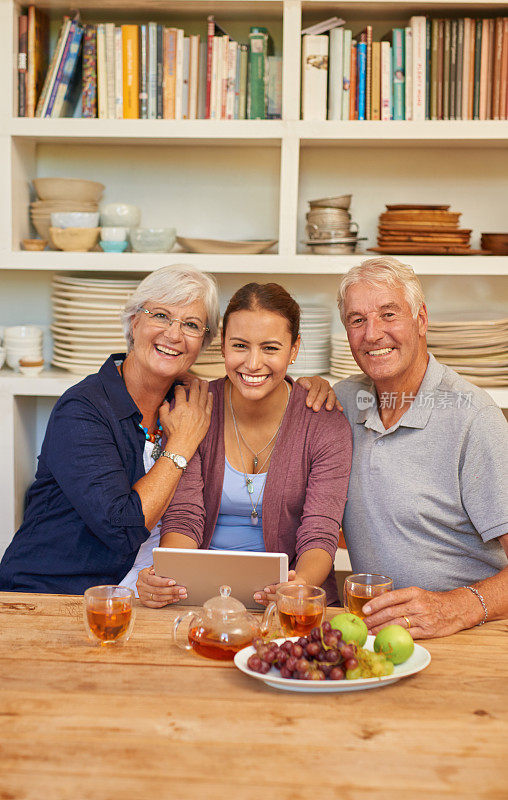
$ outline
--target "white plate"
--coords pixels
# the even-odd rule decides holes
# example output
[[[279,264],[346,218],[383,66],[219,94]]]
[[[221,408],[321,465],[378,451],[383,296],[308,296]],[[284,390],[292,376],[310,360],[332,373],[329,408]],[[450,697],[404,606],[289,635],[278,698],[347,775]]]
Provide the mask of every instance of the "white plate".
[[[276,244],[278,240],[243,240],[237,241],[194,238],[182,237],[177,237],[178,244],[186,251],[193,253],[216,254],[225,254],[229,253],[238,254],[259,254],[266,251]]]
[[[105,279],[81,278],[60,275],[56,275],[53,279],[53,283],[58,283],[64,285],[80,287],[108,287],[131,290],[136,288],[139,284],[141,280],[127,280]]]
[[[330,680],[316,681],[304,681],[297,679],[283,679],[276,668],[272,667],[267,674],[262,675],[251,670],[247,666],[248,659],[256,650],[251,646],[244,648],[235,655],[234,662],[238,669],[251,677],[261,680],[268,685],[274,688],[299,692],[342,692],[369,689],[388,685],[422,670],[428,666],[431,660],[430,652],[415,642],[415,649],[410,658],[402,664],[395,666],[393,674],[379,678],[375,678],[335,681]],[[373,651],[374,636],[369,635],[365,647],[369,650]],[[275,639],[278,644],[282,643],[286,639]],[[297,641],[299,637],[288,637],[293,641]]]

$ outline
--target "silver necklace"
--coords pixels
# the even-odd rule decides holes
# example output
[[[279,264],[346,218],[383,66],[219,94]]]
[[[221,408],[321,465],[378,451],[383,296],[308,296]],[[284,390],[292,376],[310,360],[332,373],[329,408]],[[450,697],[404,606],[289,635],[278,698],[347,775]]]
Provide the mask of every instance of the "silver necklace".
[[[257,526],[259,517],[257,509],[266,481],[267,474],[266,472],[262,486],[255,504],[254,503],[252,497],[254,490],[253,480],[247,473],[242,453],[240,442],[240,436],[244,442],[252,453],[254,452],[245,441],[238,428],[232,402],[232,387],[230,382],[229,387],[229,403],[239,452],[242,465],[245,482],[249,498],[252,507],[251,518],[251,523]],[[273,446],[256,474],[259,474],[271,456],[276,444],[276,439],[280,430],[289,401],[290,397],[290,392],[288,384],[286,382],[287,398],[285,408],[280,422],[274,435],[263,449],[258,451],[258,455],[265,450],[273,442]],[[254,470],[257,466],[257,458],[255,454],[254,463]]]

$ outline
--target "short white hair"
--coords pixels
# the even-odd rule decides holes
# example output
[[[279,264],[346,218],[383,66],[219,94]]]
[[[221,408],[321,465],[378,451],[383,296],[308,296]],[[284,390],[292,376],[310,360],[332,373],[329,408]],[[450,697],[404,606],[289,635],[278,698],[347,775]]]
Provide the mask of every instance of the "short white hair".
[[[416,318],[420,309],[425,302],[422,284],[411,267],[402,263],[392,256],[383,256],[368,259],[350,269],[340,283],[337,299],[341,320],[345,325],[345,298],[348,289],[361,281],[365,281],[377,287],[381,288],[387,285],[392,287],[401,288],[410,307],[413,318]]]
[[[192,266],[183,264],[178,264],[159,268],[151,273],[140,283],[127,302],[122,313],[122,321],[128,352],[132,349],[133,343],[132,324],[134,318],[146,302],[153,302],[168,305],[187,305],[199,299],[204,303],[206,312],[206,324],[209,329],[203,339],[202,349],[206,348],[215,337],[218,329],[220,314],[217,284],[213,277]]]

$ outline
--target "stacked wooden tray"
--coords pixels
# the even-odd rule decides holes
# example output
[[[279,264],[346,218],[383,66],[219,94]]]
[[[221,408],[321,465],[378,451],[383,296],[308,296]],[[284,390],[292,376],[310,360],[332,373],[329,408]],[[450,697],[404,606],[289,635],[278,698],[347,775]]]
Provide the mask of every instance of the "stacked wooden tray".
[[[386,205],[387,210],[380,215],[378,233],[378,246],[369,250],[380,253],[403,254],[471,254],[478,251],[472,251],[470,247],[471,229],[459,229],[460,213],[449,211],[450,205]]]

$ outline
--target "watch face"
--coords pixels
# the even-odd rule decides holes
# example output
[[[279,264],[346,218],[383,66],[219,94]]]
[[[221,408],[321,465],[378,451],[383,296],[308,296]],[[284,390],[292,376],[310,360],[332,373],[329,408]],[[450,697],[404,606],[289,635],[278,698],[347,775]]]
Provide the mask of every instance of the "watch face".
[[[184,469],[187,465],[187,463],[186,458],[180,455],[176,455],[173,460],[178,467]]]

